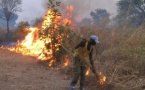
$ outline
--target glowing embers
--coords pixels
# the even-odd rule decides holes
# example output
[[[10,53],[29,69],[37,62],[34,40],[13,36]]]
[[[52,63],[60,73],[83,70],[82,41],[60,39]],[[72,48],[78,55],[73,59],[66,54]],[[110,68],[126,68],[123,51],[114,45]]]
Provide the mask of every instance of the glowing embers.
[[[68,66],[70,60],[69,59],[67,55],[66,54],[65,61],[65,62],[63,66],[64,67]]]
[[[100,79],[100,83],[102,86],[105,82],[107,77],[102,75],[102,72],[99,73]]]
[[[104,84],[106,81],[107,77],[102,74],[102,72],[99,72],[98,77],[99,75],[99,81],[100,85],[104,85]],[[90,72],[90,68],[88,68],[85,75],[88,76],[89,76]]]
[[[84,75],[88,76],[90,72],[90,67],[86,72],[86,74]]]

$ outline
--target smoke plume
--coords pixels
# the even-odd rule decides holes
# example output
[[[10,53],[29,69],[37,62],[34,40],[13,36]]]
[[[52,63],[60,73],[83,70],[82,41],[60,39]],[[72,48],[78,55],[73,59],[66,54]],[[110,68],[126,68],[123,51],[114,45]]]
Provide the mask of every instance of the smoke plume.
[[[90,13],[91,11],[95,11],[95,9],[99,8],[106,9],[111,15],[115,15],[116,13],[116,1],[119,1],[117,0],[57,0],[61,2],[61,7],[60,9],[62,14],[65,13],[66,7],[71,5],[75,8],[74,9],[72,14],[76,21],[77,20],[79,21],[86,17],[89,17],[90,19]],[[43,4],[43,6],[46,10],[47,6],[48,0],[44,0],[42,6]]]

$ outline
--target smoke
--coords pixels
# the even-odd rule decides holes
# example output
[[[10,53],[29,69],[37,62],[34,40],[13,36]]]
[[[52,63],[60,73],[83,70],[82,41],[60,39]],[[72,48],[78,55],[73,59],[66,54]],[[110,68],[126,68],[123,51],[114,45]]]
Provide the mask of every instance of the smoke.
[[[22,21],[27,21],[31,24],[33,20],[34,20],[38,17],[42,17],[43,16],[45,11],[44,10],[42,7],[42,3],[44,6],[44,2],[43,2],[40,0],[22,0],[22,5],[21,9],[22,7],[22,12],[17,12],[18,16],[19,16],[17,22],[18,23]]]
[[[65,15],[67,11],[66,12],[66,7],[71,5],[74,6],[74,11],[73,9],[72,16],[74,21],[80,21],[84,18],[91,18],[90,13],[91,11],[95,11],[95,9],[100,8],[105,9],[113,16],[115,16],[117,12],[116,7],[117,9],[116,5],[116,1],[120,1],[118,0],[57,0],[61,2],[61,8],[59,8],[62,14]],[[48,9],[48,1],[50,0],[21,0],[23,1],[22,4],[22,8],[23,12],[19,12],[17,13],[19,16],[17,22],[18,24],[21,21],[26,21],[30,22],[32,21],[38,17],[43,17],[46,13]]]
[[[106,9],[110,14],[110,15],[114,16],[112,15],[116,15],[117,12],[116,7],[117,9],[116,5],[116,1],[119,1],[117,0],[57,0],[61,2],[61,6],[60,10],[63,15],[66,11],[66,7],[72,5],[73,5],[74,9],[72,15],[73,13],[73,17],[76,18],[74,19],[79,21],[82,20],[84,18],[90,18],[90,13],[91,11],[95,11],[95,9],[99,8]],[[47,6],[48,0],[44,0],[42,3],[42,6],[45,8],[43,9],[47,9]]]

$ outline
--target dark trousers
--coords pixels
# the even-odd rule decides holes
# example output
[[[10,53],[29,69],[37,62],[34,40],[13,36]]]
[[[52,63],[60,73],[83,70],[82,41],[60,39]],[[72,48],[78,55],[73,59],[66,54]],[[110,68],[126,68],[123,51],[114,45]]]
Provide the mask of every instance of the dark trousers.
[[[80,88],[86,87],[85,86],[85,76],[87,68],[87,67],[83,61],[81,61],[79,57],[74,57],[74,75],[72,81],[70,85],[71,85],[75,86],[77,83],[80,77]]]

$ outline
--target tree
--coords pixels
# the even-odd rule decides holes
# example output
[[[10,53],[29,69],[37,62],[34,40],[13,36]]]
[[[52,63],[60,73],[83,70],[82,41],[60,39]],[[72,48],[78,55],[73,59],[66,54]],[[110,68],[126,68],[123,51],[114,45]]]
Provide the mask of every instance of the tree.
[[[108,14],[107,10],[103,9],[96,9],[95,12],[91,12],[90,14],[93,20],[93,23],[97,25],[104,25],[108,24],[109,20],[110,22],[109,16],[109,12]]]
[[[27,35],[28,31],[25,30],[25,28],[30,26],[28,22],[26,21],[21,21],[21,23],[20,21],[18,25],[19,31],[19,35],[20,33],[21,37],[25,37]]]
[[[145,0],[121,0],[119,1],[118,1],[117,5],[118,9],[117,12],[118,10],[118,15],[116,16],[116,20],[117,20],[120,26],[124,26],[122,25],[129,26],[133,26],[137,27],[141,25],[142,24],[143,24],[145,17]]]
[[[85,18],[80,21],[82,22],[79,22],[79,26],[89,26],[93,23],[92,22],[90,18]]]
[[[9,21],[9,27],[15,27],[16,23],[17,18],[18,20],[18,15],[17,14],[13,14],[13,18]],[[0,27],[4,27],[3,28],[7,26],[6,24],[6,20],[5,20],[1,18],[0,19]]]
[[[39,26],[41,23],[42,25],[43,19],[42,17],[39,17],[35,19],[34,22],[33,26]]]
[[[0,14],[0,18],[4,19],[5,21],[6,19],[7,29],[7,33],[9,33],[9,21],[13,19],[14,18],[14,14],[19,11],[21,11],[20,5],[21,5],[22,0],[1,0],[0,3],[0,7],[1,9]]]

